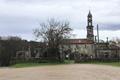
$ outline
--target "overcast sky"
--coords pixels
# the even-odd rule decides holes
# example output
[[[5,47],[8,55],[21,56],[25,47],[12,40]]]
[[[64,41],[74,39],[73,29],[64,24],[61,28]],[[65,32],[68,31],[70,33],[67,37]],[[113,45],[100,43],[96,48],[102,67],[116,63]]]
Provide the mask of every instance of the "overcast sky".
[[[73,33],[77,35],[75,36],[73,37],[75,38],[85,38],[86,36],[87,16],[90,9],[93,16],[93,21],[94,29],[96,29],[96,23],[97,24],[99,24],[100,32],[100,38],[105,40],[108,36],[110,40],[111,39],[118,37],[120,38],[120,0],[0,0],[0,36],[19,36],[25,39],[29,40],[33,40],[35,39],[32,33],[33,33],[33,29],[39,27],[39,23],[46,21],[49,18],[55,18],[61,20],[66,20],[70,22],[71,26],[74,30]],[[96,30],[94,31],[96,35]]]

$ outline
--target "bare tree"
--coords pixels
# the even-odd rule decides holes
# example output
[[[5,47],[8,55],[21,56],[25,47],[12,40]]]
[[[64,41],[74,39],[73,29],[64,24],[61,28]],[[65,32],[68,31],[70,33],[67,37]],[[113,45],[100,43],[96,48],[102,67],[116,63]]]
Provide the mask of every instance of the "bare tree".
[[[41,23],[40,26],[40,28],[36,28],[34,31],[34,35],[38,38],[43,40],[47,45],[48,55],[48,57],[51,57],[53,59],[58,59],[59,61],[60,57],[60,51],[59,53],[60,49],[60,45],[62,45],[64,39],[70,37],[70,33],[72,29],[70,28],[69,23],[70,22],[64,22],[58,21],[54,19],[52,19],[48,20],[46,23]]]

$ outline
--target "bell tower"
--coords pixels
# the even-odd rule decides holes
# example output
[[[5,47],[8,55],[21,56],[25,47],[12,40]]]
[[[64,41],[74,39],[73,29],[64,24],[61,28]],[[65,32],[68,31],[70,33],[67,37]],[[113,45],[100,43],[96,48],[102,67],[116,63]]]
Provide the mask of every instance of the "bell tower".
[[[94,37],[93,28],[94,27],[92,23],[92,15],[90,11],[89,12],[89,13],[87,17],[87,39],[92,40],[94,41]]]

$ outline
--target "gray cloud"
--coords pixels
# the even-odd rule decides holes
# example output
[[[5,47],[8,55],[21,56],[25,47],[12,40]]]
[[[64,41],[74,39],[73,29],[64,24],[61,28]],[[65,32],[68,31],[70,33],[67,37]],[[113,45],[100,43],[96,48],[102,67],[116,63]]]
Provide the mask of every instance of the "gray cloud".
[[[119,21],[120,15],[120,9],[119,11],[120,5],[120,1],[118,0],[0,0],[0,30],[1,36],[3,33],[10,34],[18,34],[31,35],[33,27],[34,28],[39,27],[39,23],[42,22],[43,22],[49,18],[53,18],[54,17],[57,19],[70,21],[71,25],[73,29],[86,30],[87,16],[89,10],[91,10],[91,11],[93,15],[94,27],[96,24],[100,24],[101,29],[104,30],[112,30],[112,31],[116,30],[120,30],[119,24],[120,26],[120,19]]]
[[[100,30],[109,30],[113,31],[116,30],[120,30],[120,24],[103,24],[99,26]]]
[[[7,33],[5,32],[16,33],[26,33],[30,32],[32,28],[36,27],[37,23],[35,22],[38,22],[34,20],[29,18],[15,17],[0,17],[0,29],[1,31],[0,32],[4,32]]]

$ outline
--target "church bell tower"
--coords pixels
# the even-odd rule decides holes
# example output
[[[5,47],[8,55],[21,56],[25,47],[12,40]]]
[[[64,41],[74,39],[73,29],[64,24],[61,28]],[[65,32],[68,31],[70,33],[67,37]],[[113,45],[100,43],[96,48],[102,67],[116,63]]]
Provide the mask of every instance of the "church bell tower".
[[[94,41],[94,37],[93,28],[94,27],[92,23],[92,15],[90,11],[89,12],[89,13],[87,17],[87,39],[92,40]]]

